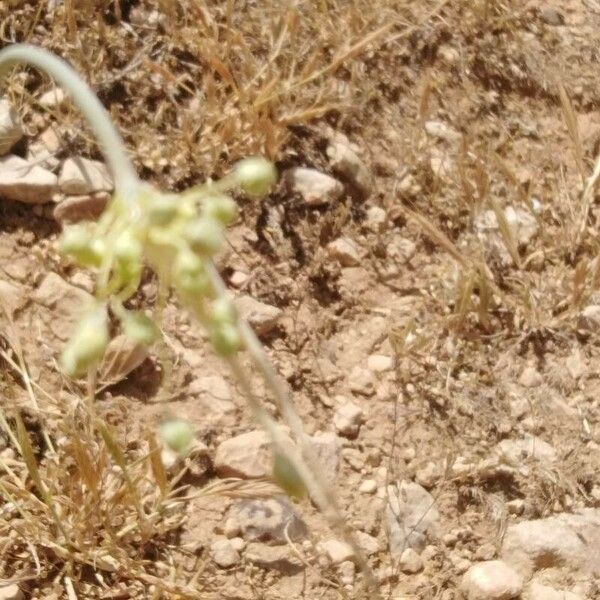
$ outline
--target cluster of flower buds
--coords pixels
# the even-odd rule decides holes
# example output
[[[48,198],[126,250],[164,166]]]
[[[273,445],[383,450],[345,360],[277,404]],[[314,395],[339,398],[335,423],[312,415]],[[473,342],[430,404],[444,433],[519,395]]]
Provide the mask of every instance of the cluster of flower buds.
[[[222,356],[230,356],[242,347],[233,303],[215,290],[209,271],[210,262],[224,242],[225,228],[235,220],[237,213],[236,203],[226,192],[237,186],[254,198],[266,195],[276,180],[276,171],[271,162],[261,158],[247,158],[238,163],[232,173],[219,180],[176,194],[163,194],[146,185],[140,185],[134,203],[126,203],[116,194],[98,222],[73,225],[66,228],[60,241],[60,249],[80,265],[97,269],[96,304],[82,322],[62,354],[61,363],[66,373],[74,377],[83,375],[101,360],[109,340],[108,325],[108,306],[119,321],[124,334],[137,343],[150,344],[158,338],[159,328],[145,313],[128,311],[123,304],[138,288],[144,264],[148,264],[156,273],[162,285],[174,289],[183,301],[206,326],[215,351]]]

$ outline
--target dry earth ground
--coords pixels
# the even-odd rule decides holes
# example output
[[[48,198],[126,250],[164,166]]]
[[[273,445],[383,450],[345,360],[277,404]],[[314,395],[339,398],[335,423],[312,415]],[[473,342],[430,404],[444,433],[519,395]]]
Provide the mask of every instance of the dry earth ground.
[[[580,556],[600,556],[599,509],[600,215],[595,185],[584,192],[600,149],[600,4],[595,0],[450,0],[442,3],[351,0],[310,2],[66,1],[0,2],[1,45],[27,40],[65,56],[95,89],[122,131],[141,175],[164,188],[178,189],[224,172],[241,156],[266,153],[286,176],[272,195],[259,203],[240,198],[241,214],[218,265],[232,289],[282,311],[262,336],[271,357],[294,390],[296,404],[310,434],[339,432],[339,456],[329,437],[324,445],[343,509],[369,551],[383,598],[460,599],[462,575],[478,562],[522,556],[506,535],[513,524],[586,510],[580,553],[547,552],[527,571],[522,598],[599,598],[594,575],[600,568]],[[214,462],[220,443],[255,428],[233,379],[209,351],[200,330],[174,302],[167,303],[163,324],[168,350],[118,359],[102,373],[103,385],[93,409],[107,428],[102,432],[85,430],[89,410],[85,388],[60,376],[55,360],[94,278],[60,258],[54,246],[59,230],[52,203],[31,205],[0,199],[0,289],[4,308],[0,406],[6,418],[0,443],[0,582],[19,585],[23,598],[247,598],[371,598],[352,562],[326,549],[334,535],[308,501],[297,506],[309,529],[272,546],[230,529],[232,512],[244,496],[260,502],[274,491],[268,481],[220,479]],[[101,157],[71,104],[41,106],[39,100],[52,85],[32,69],[10,77],[9,96],[25,123],[25,138],[12,150],[23,157],[51,126],[59,139],[53,152],[58,162],[75,155]],[[414,557],[388,545],[388,494],[399,481],[413,481],[429,491],[438,514]],[[199,432],[196,452],[164,477],[153,452],[155,425],[166,412],[190,418]],[[344,185],[335,198],[316,203],[289,189],[289,170],[301,166],[330,174]],[[151,307],[157,291],[150,273],[132,304]],[[354,151],[354,171],[333,159],[336,147]],[[172,376],[161,384],[161,375],[172,361]]]

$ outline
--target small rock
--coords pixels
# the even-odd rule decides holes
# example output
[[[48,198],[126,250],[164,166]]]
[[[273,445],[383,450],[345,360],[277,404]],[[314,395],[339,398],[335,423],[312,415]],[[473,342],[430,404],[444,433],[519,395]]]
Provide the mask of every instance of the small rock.
[[[460,56],[458,50],[450,46],[446,45],[441,45],[438,49],[437,53],[440,57],[447,65],[451,66],[455,65],[458,61]]]
[[[467,600],[509,600],[518,597],[522,592],[524,583],[522,577],[507,564],[499,560],[495,560],[475,564],[466,572],[461,583],[461,589]]]
[[[415,478],[417,482],[425,488],[430,489],[435,486],[440,477],[440,470],[435,462],[429,461],[424,468],[420,469],[416,472]]]
[[[231,544],[231,545],[236,551],[241,552],[246,546],[246,541],[239,537],[234,537],[230,539],[229,540]]]
[[[327,245],[329,256],[332,260],[337,260],[342,266],[347,267],[357,266],[361,264],[361,260],[357,246],[350,238],[338,238]]]
[[[288,536],[292,541],[299,541],[305,539],[308,534],[308,529],[306,524],[290,502],[285,496],[279,496],[275,498],[243,500],[233,506],[226,521],[227,528],[226,537],[236,537],[241,534],[244,540],[266,542],[277,544],[286,544]]]
[[[58,180],[60,191],[67,195],[85,195],[103,191],[108,192],[113,191],[113,183],[107,167],[101,162],[81,157],[68,158],[63,165]]]
[[[355,535],[358,544],[368,556],[375,554],[381,550],[381,546],[377,538],[362,531],[356,531]]]
[[[114,338],[109,343],[98,370],[99,372],[99,380],[105,385],[113,385],[124,379],[132,372],[144,363],[149,356],[147,347],[133,341],[123,334],[119,334]]]
[[[39,166],[32,164],[16,155],[8,155],[0,158],[0,196],[12,201],[17,201],[32,204],[42,204],[50,201],[55,193],[57,185],[57,177],[51,172]]]
[[[593,304],[584,308],[580,314],[578,320],[578,328],[583,331],[588,332],[594,332],[600,330],[600,305]]]
[[[247,273],[240,271],[234,271],[231,275],[229,279],[230,284],[234,287],[238,289],[242,288],[246,284],[249,279],[249,275]]]
[[[298,167],[286,171],[283,178],[287,184],[289,191],[297,193],[303,198],[307,205],[312,206],[316,206],[327,204],[340,198],[344,191],[344,186],[334,178],[315,169]]]
[[[402,572],[410,574],[414,574],[420,572],[424,567],[423,561],[419,555],[411,548],[406,548],[402,553],[399,560],[399,566]]]
[[[352,560],[354,556],[352,549],[347,543],[335,539],[331,539],[321,543],[320,546],[322,550],[328,557],[333,564],[339,564],[343,562]]]
[[[525,460],[531,459],[541,461],[554,462],[557,458],[556,451],[550,444],[535,436],[527,436],[519,440],[507,439],[501,441],[496,447],[497,451],[502,458],[515,465],[518,465]]]
[[[568,371],[571,376],[574,380],[577,380],[585,374],[587,370],[586,364],[584,359],[579,349],[580,348],[576,348],[570,356],[566,359],[565,363]]]
[[[370,495],[375,493],[377,490],[377,482],[371,478],[367,480],[363,481],[359,487],[359,492]]]
[[[394,365],[394,360],[391,356],[381,355],[375,354],[368,357],[367,362],[367,367],[372,371],[377,373],[381,373],[392,370]]]
[[[467,476],[472,473],[475,469],[475,464],[468,461],[465,457],[458,455],[455,460],[451,467],[451,471],[454,476],[459,477],[463,477]]]
[[[63,89],[59,87],[55,87],[41,95],[38,102],[41,107],[48,109],[52,109],[61,107],[67,99],[67,95]]]
[[[416,244],[411,240],[397,235],[386,247],[386,253],[389,258],[402,264],[411,260],[414,256],[416,252]]]
[[[366,198],[371,194],[373,185],[371,176],[366,166],[356,153],[350,146],[348,141],[341,136],[337,136],[337,139],[333,141],[327,148],[326,152],[333,169],[345,177],[355,188],[362,198]]]
[[[223,442],[217,447],[215,459],[215,467],[217,474],[221,477],[238,477],[244,479],[262,478],[270,476],[272,469],[272,461],[271,444],[269,436],[263,430],[255,430],[229,439]]]
[[[214,541],[211,546],[210,551],[212,559],[220,568],[229,568],[238,564],[241,560],[239,552],[234,547],[231,540],[225,539]]]
[[[338,472],[341,446],[338,436],[332,432],[318,432],[311,437],[312,445],[320,466],[328,481],[333,482],[336,480]]]
[[[287,575],[291,575],[301,572],[304,568],[303,563],[293,554],[288,546],[269,546],[258,543],[252,543],[247,546],[245,554],[245,559],[249,562],[259,567],[270,570],[275,570]]]
[[[367,210],[365,224],[371,231],[378,232],[383,230],[388,220],[387,214],[385,210],[378,206],[372,206]]]
[[[490,543],[486,543],[476,549],[475,556],[476,560],[487,561],[492,560],[496,554],[496,549],[495,545]]]
[[[259,301],[250,296],[246,295],[235,298],[234,303],[238,311],[241,318],[247,321],[249,325],[253,328],[257,335],[265,335],[271,332],[277,326],[278,320],[282,312],[278,307],[272,306]]]
[[[557,590],[553,588],[535,581],[532,581],[523,595],[524,600],[583,600],[583,598],[579,595],[566,590]]]
[[[431,494],[417,483],[404,481],[399,484],[388,486],[388,501],[385,511],[385,521],[391,553],[398,559],[407,547],[412,548],[418,552],[422,551],[426,545],[427,539],[436,536],[439,519],[439,513],[435,505],[435,501]]]
[[[7,312],[9,318],[13,318],[17,311],[21,309],[26,304],[26,299],[24,291],[22,287],[13,283],[0,279],[0,323]]]
[[[509,405],[510,415],[514,420],[519,420],[525,416],[529,410],[530,406],[529,401],[524,397],[520,396],[511,398]]]
[[[525,387],[532,388],[540,387],[543,383],[543,378],[539,372],[535,368],[531,367],[526,367],[523,371],[519,379],[519,383]]]
[[[334,416],[334,424],[339,434],[345,437],[352,439],[357,436],[363,420],[364,414],[361,407],[352,402],[347,402],[338,408]]]
[[[23,136],[23,131],[21,121],[17,112],[11,105],[8,100],[0,100],[0,156],[7,154],[10,150]]]
[[[503,559],[528,576],[534,569],[567,566],[571,569],[579,569],[588,573],[600,572],[600,509],[581,509],[572,514],[564,513],[548,518],[521,522],[508,527],[503,540],[501,555]]]
[[[338,565],[338,570],[340,581],[343,585],[347,587],[351,587],[354,583],[355,577],[355,566],[353,562],[349,561],[345,561]]]
[[[449,142],[454,142],[461,139],[461,134],[442,121],[432,120],[425,123],[425,132],[432,137]]]
[[[375,391],[375,380],[371,371],[358,365],[352,369],[348,378],[348,383],[349,387],[352,392],[366,396],[372,396]]]
[[[17,584],[8,584],[10,585],[0,587],[0,600],[24,600],[25,596],[20,589]]]
[[[525,509],[525,503],[523,499],[517,498],[506,503],[507,511],[508,509],[509,514],[514,515],[522,515]]]
[[[551,7],[543,7],[539,13],[540,20],[544,23],[548,25],[555,26],[559,26],[564,25],[565,21],[563,14],[555,8]]]
[[[56,221],[63,225],[75,223],[82,221],[92,221],[97,219],[102,213],[106,207],[110,199],[110,194],[103,192],[97,194],[78,196],[70,196],[63,199],[58,202],[53,211],[53,215]]]

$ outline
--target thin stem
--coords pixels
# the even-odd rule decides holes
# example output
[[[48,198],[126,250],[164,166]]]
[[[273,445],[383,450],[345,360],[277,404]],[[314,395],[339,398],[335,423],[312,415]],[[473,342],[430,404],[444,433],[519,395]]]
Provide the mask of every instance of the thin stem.
[[[133,203],[140,182],[125,149],[124,142],[112,122],[108,113],[91,89],[65,61],[47,51],[28,44],[14,44],[0,51],[0,84],[12,67],[20,63],[30,64],[47,73],[57,81],[70,95],[83,114],[96,136],[114,178],[116,189],[126,202]]]

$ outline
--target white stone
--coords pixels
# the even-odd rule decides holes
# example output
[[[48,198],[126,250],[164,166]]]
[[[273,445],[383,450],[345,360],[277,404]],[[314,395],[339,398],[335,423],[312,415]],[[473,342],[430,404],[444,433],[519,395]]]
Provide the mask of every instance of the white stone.
[[[587,332],[593,332],[600,329],[600,305],[593,304],[584,308],[580,314],[578,320],[578,328]]]
[[[328,481],[334,482],[337,476],[339,465],[341,446],[338,436],[333,432],[318,432],[311,437],[312,446],[318,460],[319,465]]]
[[[399,558],[404,549],[408,547],[412,548],[418,552],[422,551],[426,545],[428,539],[437,537],[438,522],[440,517],[434,499],[430,493],[417,483],[404,481],[399,484],[388,486],[388,501],[385,511],[385,523],[392,555]]]
[[[429,136],[449,142],[454,142],[461,139],[461,134],[442,121],[436,120],[432,120],[425,123],[425,130]]]
[[[246,546],[246,542],[243,538],[239,537],[234,537],[230,539],[231,546],[235,549],[235,550],[239,552],[243,550]]]
[[[358,434],[364,415],[362,408],[353,402],[347,402],[336,410],[334,417],[334,424],[340,435],[350,438],[355,438]]]
[[[371,175],[365,164],[342,136],[339,136],[328,146],[326,151],[330,162],[334,170],[340,173],[353,185],[363,198],[368,197],[372,191],[373,183]]]
[[[32,164],[16,155],[8,155],[0,158],[0,198],[32,204],[41,204],[51,201],[57,187],[57,177],[51,172],[39,166]]]
[[[352,392],[366,396],[370,396],[374,394],[375,390],[375,380],[372,371],[369,370],[357,365],[351,371],[348,378],[348,383],[349,387]]]
[[[414,256],[416,252],[416,244],[410,239],[399,236],[395,236],[386,248],[386,252],[389,258],[400,263],[405,263],[411,260]]]
[[[461,583],[461,589],[467,600],[510,600],[519,596],[522,592],[524,583],[522,577],[508,565],[502,561],[496,560],[474,564],[465,574]]]
[[[0,101],[0,157],[9,152],[13,145],[21,139],[23,135],[23,131],[21,121],[17,112],[11,105],[8,100],[4,99]]]
[[[215,459],[215,467],[217,474],[221,477],[238,477],[244,479],[260,478],[270,476],[272,469],[272,463],[271,444],[268,436],[263,430],[255,430],[229,439],[223,442],[217,447]]]
[[[272,306],[259,301],[250,296],[247,295],[238,297],[233,301],[238,311],[241,318],[247,321],[249,325],[253,328],[257,335],[265,335],[272,331],[277,326],[278,320],[282,312],[278,307]]]
[[[49,90],[40,96],[38,102],[43,108],[50,109],[57,108],[64,104],[67,98],[67,95],[63,89],[59,87],[54,88]]]
[[[0,587],[0,600],[24,600],[25,597],[23,593],[20,589],[17,584],[11,584]]]
[[[382,208],[378,206],[372,206],[367,210],[365,224],[370,230],[376,232],[381,231],[384,227],[388,220],[386,211]]]
[[[353,560],[354,554],[351,548],[347,543],[334,539],[330,539],[320,543],[321,550],[326,554],[333,564],[339,564],[345,561]]]
[[[284,175],[284,180],[287,184],[290,191],[297,193],[303,198],[307,205],[315,206],[327,204],[340,198],[344,191],[344,186],[338,181],[332,177],[317,170],[309,168],[298,167],[288,170]]]
[[[390,356],[374,354],[368,357],[367,362],[367,367],[372,371],[377,373],[381,373],[392,370],[394,365],[394,359]]]
[[[372,479],[368,479],[363,481],[359,487],[359,492],[369,495],[374,494],[377,490],[377,482]]]
[[[566,590],[558,590],[535,581],[532,581],[523,595],[524,600],[584,600],[580,595]]]
[[[68,195],[84,195],[99,192],[109,192],[113,190],[113,183],[107,167],[101,162],[92,160],[82,157],[68,158],[64,163],[60,172],[58,181],[61,192]]]
[[[401,571],[405,573],[412,574],[418,573],[422,570],[424,566],[423,561],[417,552],[411,548],[406,548],[402,553],[399,560],[399,566]]]
[[[342,266],[347,267],[358,266],[361,262],[361,260],[358,248],[354,242],[348,238],[339,238],[327,244],[327,248],[329,256],[332,260],[337,260]]]
[[[543,383],[543,379],[541,375],[535,368],[531,367],[525,367],[519,379],[519,383],[525,387],[530,388],[535,388],[541,386]]]
[[[368,556],[375,554],[381,550],[381,544],[377,538],[362,531],[356,531],[355,536],[359,546],[361,547]]]
[[[231,540],[225,539],[214,541],[211,546],[210,551],[212,559],[220,568],[229,568],[238,564],[241,560],[239,552],[235,548]]]
[[[436,463],[430,460],[425,466],[417,471],[415,477],[417,483],[421,485],[427,489],[431,489],[436,484],[440,477],[440,469]]]

